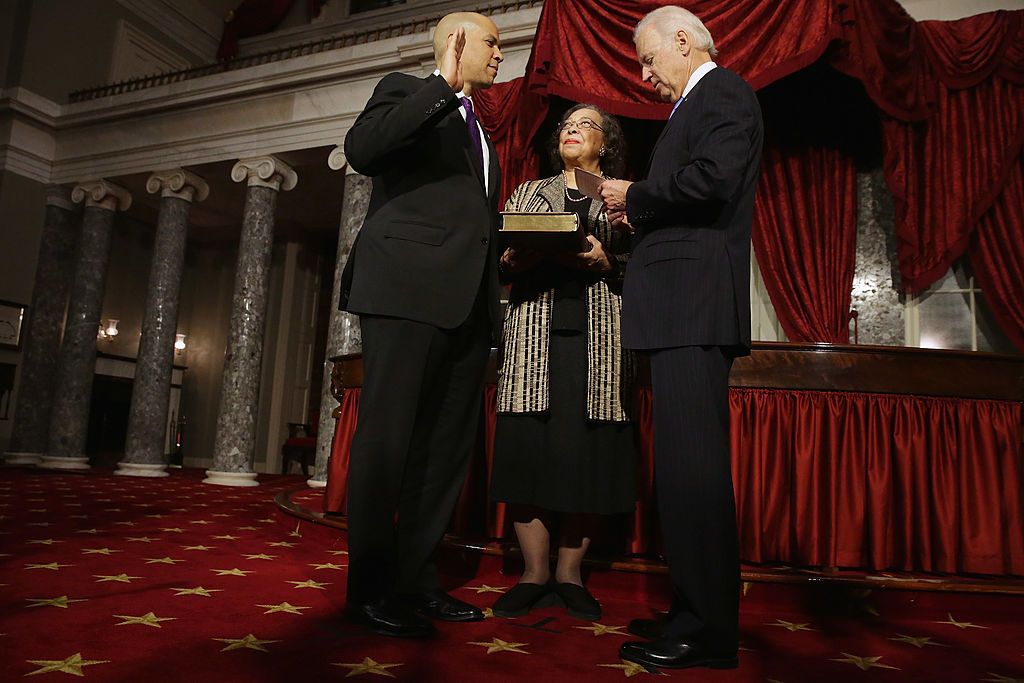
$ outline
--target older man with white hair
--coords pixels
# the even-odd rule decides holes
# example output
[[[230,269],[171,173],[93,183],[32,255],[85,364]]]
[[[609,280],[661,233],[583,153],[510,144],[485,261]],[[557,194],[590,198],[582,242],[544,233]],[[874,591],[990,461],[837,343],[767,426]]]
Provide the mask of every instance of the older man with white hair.
[[[666,619],[634,619],[629,630],[649,640],[623,644],[621,658],[651,667],[683,668],[690,667],[734,668],[738,663],[739,553],[729,449],[728,377],[734,357],[750,353],[749,252],[753,205],[763,138],[761,112],[754,92],[738,75],[713,63],[717,52],[711,34],[696,16],[681,7],[665,6],[646,15],[635,28],[634,39],[643,77],[674,108],[653,152],[647,177],[637,182],[606,180],[600,189],[611,219],[635,231],[634,249],[625,276],[622,307],[623,345],[649,354],[653,392],[653,419],[656,483],[662,527],[675,597]]]

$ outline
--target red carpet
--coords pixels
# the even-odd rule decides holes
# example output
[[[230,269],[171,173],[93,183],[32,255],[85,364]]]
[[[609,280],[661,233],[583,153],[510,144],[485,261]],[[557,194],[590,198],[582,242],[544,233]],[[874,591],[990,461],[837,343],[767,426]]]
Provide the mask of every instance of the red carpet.
[[[97,681],[137,682],[338,681],[342,679],[424,681],[612,681],[654,675],[620,661],[616,655],[628,619],[648,613],[650,601],[659,606],[665,577],[611,572],[594,573],[589,584],[606,609],[601,624],[580,623],[554,607],[517,620],[489,618],[479,624],[440,624],[440,638],[431,642],[397,641],[363,634],[342,621],[346,559],[343,537],[328,528],[298,522],[278,511],[272,500],[277,492],[303,485],[299,477],[262,477],[260,488],[234,489],[200,484],[201,472],[180,470],[164,480],[115,477],[106,472],[76,475],[3,468],[0,481],[0,681],[62,679],[70,675]],[[667,672],[678,680],[815,682],[820,681],[1024,681],[1024,598],[995,595],[843,590],[773,584],[750,584],[741,605],[742,650],[738,671]],[[459,569],[467,578],[452,577],[454,594],[486,607],[515,578],[501,574],[497,558],[471,556]],[[318,508],[320,492],[300,493],[309,508]]]

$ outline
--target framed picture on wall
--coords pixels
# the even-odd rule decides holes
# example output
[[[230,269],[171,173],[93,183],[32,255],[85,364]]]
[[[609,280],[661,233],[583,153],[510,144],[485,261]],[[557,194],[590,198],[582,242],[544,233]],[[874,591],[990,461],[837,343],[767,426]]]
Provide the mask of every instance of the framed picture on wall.
[[[26,305],[0,300],[0,348],[17,349],[21,348],[23,324],[26,310]]]

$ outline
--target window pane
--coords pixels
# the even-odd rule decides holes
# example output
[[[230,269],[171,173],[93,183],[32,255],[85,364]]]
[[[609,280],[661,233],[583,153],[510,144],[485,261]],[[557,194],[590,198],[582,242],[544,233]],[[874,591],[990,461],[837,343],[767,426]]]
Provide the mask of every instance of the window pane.
[[[981,292],[977,292],[975,296],[977,324],[978,328],[978,351],[984,351],[1000,353],[1018,353],[1017,349],[1003,333],[999,327]]]
[[[919,313],[920,347],[971,350],[972,332],[972,322],[968,294],[941,292],[933,292],[923,296],[918,306]]]

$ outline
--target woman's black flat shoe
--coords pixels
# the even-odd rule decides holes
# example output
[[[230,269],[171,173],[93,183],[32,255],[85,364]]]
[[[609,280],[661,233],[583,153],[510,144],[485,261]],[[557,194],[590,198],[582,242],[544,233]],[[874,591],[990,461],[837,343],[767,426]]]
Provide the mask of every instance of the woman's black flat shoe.
[[[600,620],[602,613],[600,604],[584,587],[571,583],[557,583],[555,589],[556,594],[564,604],[569,615],[578,619],[592,621]]]
[[[554,605],[557,601],[557,597],[554,591],[554,585],[550,582],[546,584],[540,584],[520,582],[496,600],[492,607],[493,615],[501,617],[516,617],[525,615],[532,609],[536,607],[546,607]]]

